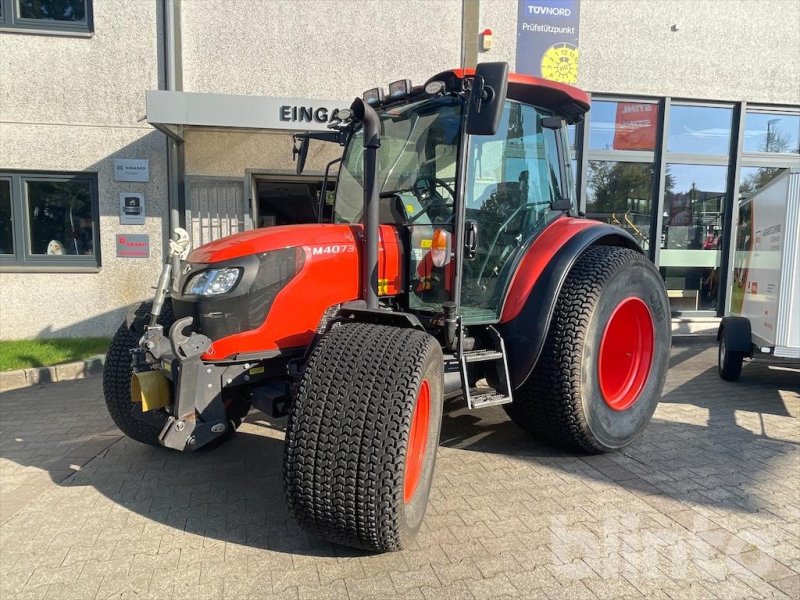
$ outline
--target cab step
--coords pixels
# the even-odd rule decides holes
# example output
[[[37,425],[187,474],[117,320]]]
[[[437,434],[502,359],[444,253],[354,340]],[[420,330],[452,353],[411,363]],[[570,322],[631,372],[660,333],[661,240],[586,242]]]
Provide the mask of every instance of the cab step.
[[[509,403],[513,400],[504,343],[501,336],[491,325],[488,330],[491,348],[463,351],[459,354],[462,388],[469,409],[481,408]],[[494,363],[485,365],[474,377],[479,377],[485,374],[487,369],[494,369],[492,380],[498,383],[496,388],[485,385],[471,387],[470,382],[474,380],[471,376],[471,369],[478,368],[474,363]]]
[[[498,392],[492,388],[485,389],[483,388],[471,388],[469,394],[470,408],[474,409],[505,404],[512,402],[512,397]]]

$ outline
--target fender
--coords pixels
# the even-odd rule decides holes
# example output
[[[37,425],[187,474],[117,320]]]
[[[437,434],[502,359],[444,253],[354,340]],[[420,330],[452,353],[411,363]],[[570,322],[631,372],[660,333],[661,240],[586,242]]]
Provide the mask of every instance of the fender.
[[[612,225],[586,219],[562,218],[551,223],[533,243],[522,260],[512,281],[497,329],[503,337],[506,348],[510,375],[514,389],[521,386],[531,374],[541,353],[559,294],[567,275],[578,258],[588,247],[596,245],[607,245],[625,247],[644,253],[633,237],[624,230]]]
[[[724,333],[726,342],[726,346],[729,351],[736,352],[741,352],[752,358],[753,351],[753,347],[750,322],[747,318],[735,316],[726,316],[721,320],[717,335],[717,341],[721,340]]]

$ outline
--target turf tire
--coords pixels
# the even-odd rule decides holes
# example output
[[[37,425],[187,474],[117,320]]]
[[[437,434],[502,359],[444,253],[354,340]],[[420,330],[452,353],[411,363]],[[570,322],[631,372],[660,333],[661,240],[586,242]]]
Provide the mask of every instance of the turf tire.
[[[132,370],[130,350],[136,347],[148,321],[153,302],[143,302],[136,308],[132,319],[127,319],[121,325],[114,336],[107,353],[103,373],[103,387],[105,402],[110,415],[117,426],[125,435],[139,442],[159,447],[158,435],[161,430],[135,418],[132,414],[131,387]],[[167,300],[164,304],[158,323],[163,325],[165,333],[174,322],[171,302]]]
[[[420,526],[427,506],[439,437],[443,403],[443,359],[440,347],[434,338],[417,330],[361,323],[347,323],[335,327],[324,336],[311,355],[290,414],[284,452],[284,484],[289,510],[300,526],[311,534],[329,541],[375,551],[394,551],[406,547]],[[412,419],[423,380],[428,380],[430,394],[429,415],[423,462],[415,492],[408,502],[404,501],[406,458]]]
[[[661,396],[668,366],[671,332],[669,303],[660,274],[647,258],[634,250],[610,246],[596,246],[588,249],[579,257],[570,271],[559,294],[542,352],[532,373],[524,384],[514,392],[514,402],[503,406],[514,423],[542,440],[573,450],[599,453],[620,448],[632,442],[646,427]],[[612,410],[605,401],[598,384],[598,359],[603,332],[612,312],[627,297],[641,298],[649,310],[653,324],[653,348],[652,361],[641,391],[632,405],[623,411]]]

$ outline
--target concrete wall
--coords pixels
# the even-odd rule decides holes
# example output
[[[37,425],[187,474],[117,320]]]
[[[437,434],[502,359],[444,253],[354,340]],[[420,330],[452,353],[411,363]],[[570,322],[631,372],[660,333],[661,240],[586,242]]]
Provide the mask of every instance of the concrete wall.
[[[0,339],[41,336],[112,335],[124,306],[149,295],[160,268],[162,237],[162,219],[166,212],[165,137],[145,123],[145,90],[158,88],[157,1],[102,0],[94,3],[95,30],[92,37],[0,33],[0,169],[56,171],[85,171],[98,173],[102,266],[99,273],[0,273]],[[115,259],[115,233],[149,233],[152,259]],[[119,195],[121,191],[145,193],[147,222],[144,226],[119,226]],[[148,158],[150,171],[150,183],[118,183],[113,181],[114,158]]]
[[[189,91],[257,95],[278,95],[333,99],[349,99],[370,88],[404,78],[420,83],[437,72],[459,66],[460,54],[461,0],[362,0],[355,2],[323,2],[226,0],[223,10],[218,0],[190,0],[184,2],[182,18],[184,45],[184,90]]]
[[[578,86],[592,92],[599,92],[756,102],[800,104],[800,62],[797,57],[800,46],[800,3],[783,0],[580,0],[580,65]],[[479,55],[479,60],[506,60],[515,65],[517,0],[481,0],[480,29],[491,27],[494,33],[495,48]],[[671,31],[671,25],[677,25],[678,31]]]

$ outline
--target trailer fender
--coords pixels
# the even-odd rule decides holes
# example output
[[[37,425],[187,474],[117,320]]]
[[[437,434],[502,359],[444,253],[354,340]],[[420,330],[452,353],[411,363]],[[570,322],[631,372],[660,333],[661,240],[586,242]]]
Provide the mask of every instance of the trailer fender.
[[[751,328],[749,319],[737,316],[726,316],[721,320],[717,335],[717,341],[720,341],[724,334],[726,342],[727,351],[740,352],[744,353],[748,356],[752,356],[752,345]]]
[[[628,232],[612,225],[580,219],[571,219],[573,225],[589,223],[576,231],[566,231],[568,238],[555,240],[543,248],[534,241],[528,251],[537,253],[541,263],[542,253],[547,257],[546,266],[537,274],[526,274],[520,272],[527,268],[524,257],[509,289],[509,298],[515,285],[526,280],[529,287],[531,277],[536,278],[526,298],[519,302],[520,306],[504,306],[500,323],[497,327],[504,340],[508,358],[509,373],[515,389],[522,385],[531,374],[541,353],[558,297],[566,277],[576,260],[591,246],[602,245],[626,247],[644,253],[637,242]],[[545,231],[539,237],[544,238]]]

